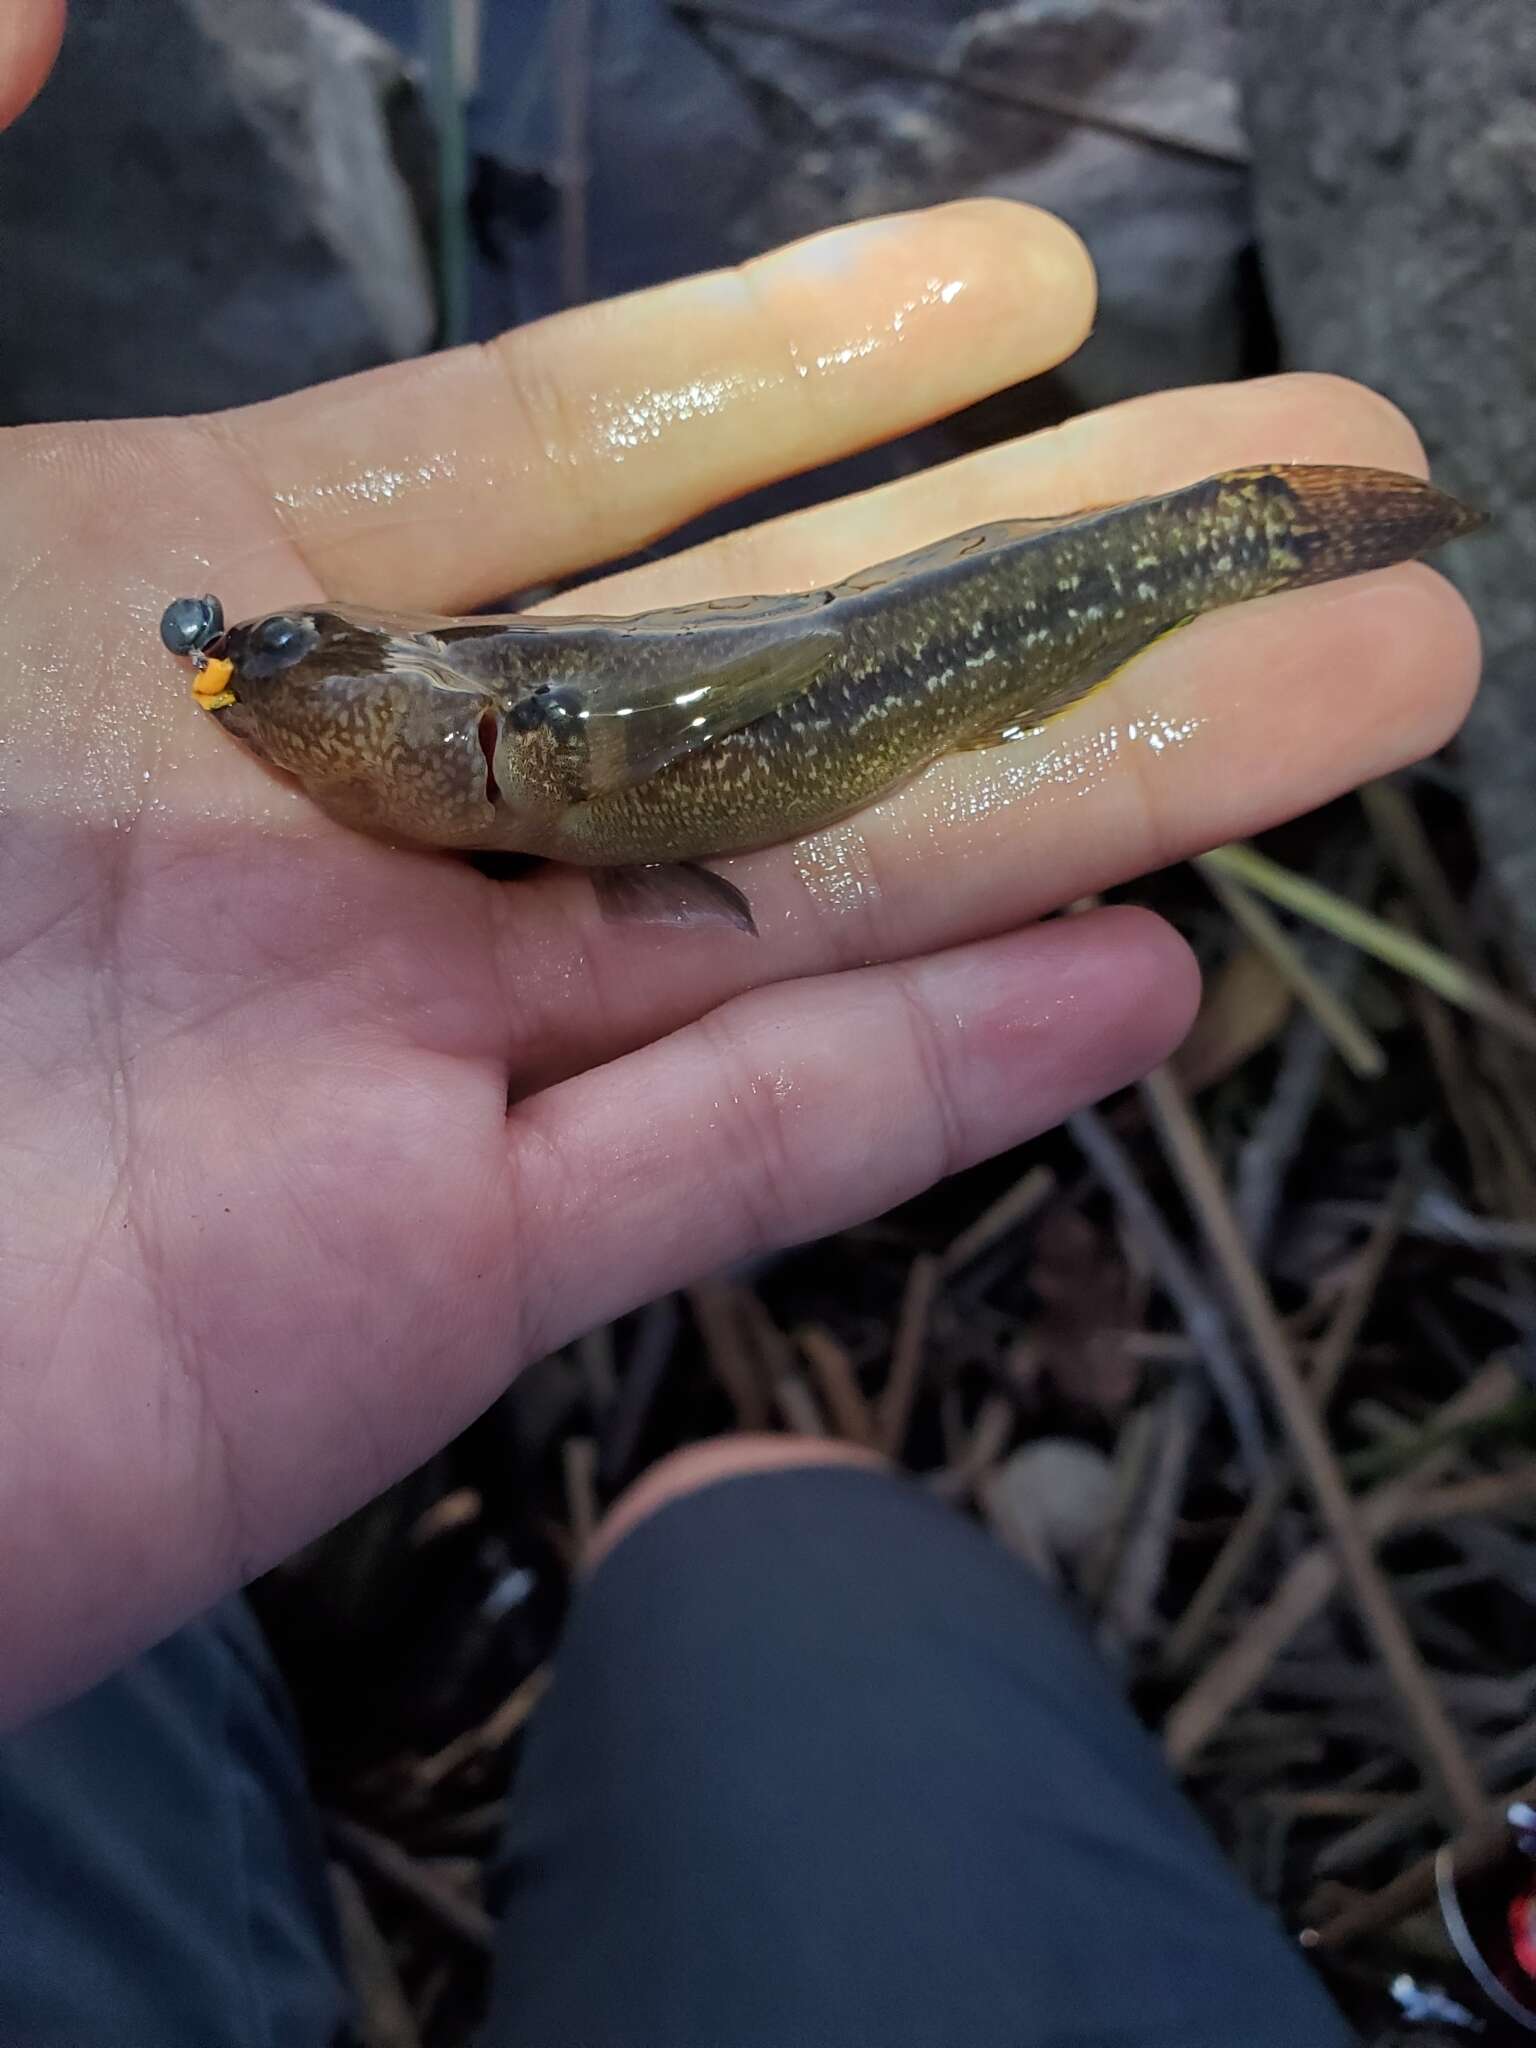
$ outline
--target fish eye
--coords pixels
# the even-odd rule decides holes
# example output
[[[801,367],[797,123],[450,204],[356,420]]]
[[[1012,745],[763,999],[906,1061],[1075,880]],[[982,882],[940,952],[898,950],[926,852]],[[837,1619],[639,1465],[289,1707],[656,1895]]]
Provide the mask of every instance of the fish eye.
[[[260,621],[250,629],[238,663],[240,673],[248,678],[259,679],[273,675],[295,664],[314,647],[319,636],[312,620],[291,615],[275,614]]]
[[[583,704],[579,692],[572,688],[556,687],[542,693],[543,715],[546,721],[558,729],[567,726],[583,716]]]
[[[160,635],[163,645],[174,654],[186,656],[203,650],[224,631],[224,616],[220,601],[211,594],[200,597],[177,599],[166,608],[160,623]]]
[[[586,714],[580,693],[573,688],[547,685],[539,686],[527,696],[514,703],[508,714],[508,722],[516,731],[530,732],[544,725],[558,731],[568,729]]]

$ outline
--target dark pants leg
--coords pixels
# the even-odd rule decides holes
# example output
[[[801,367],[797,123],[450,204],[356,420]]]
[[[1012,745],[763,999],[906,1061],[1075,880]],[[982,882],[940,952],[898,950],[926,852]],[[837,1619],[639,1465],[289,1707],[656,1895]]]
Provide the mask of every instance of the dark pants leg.
[[[486,2048],[1060,2048],[1342,2048],[1348,2035],[1279,1932],[1240,1891],[1071,1622],[1035,1579],[964,1522],[904,1483],[870,1472],[819,1469],[732,1479],[665,1508],[620,1543],[576,1602],[552,1690],[532,1724],[506,1843],[504,1929]],[[0,2041],[50,2048],[81,2043],[327,2044],[343,2014],[318,1846],[286,1712],[243,1609],[182,1635],[77,1705],[0,1746]]]
[[[821,1468],[733,1478],[666,1507],[618,1544],[576,1603],[551,1690],[530,1730],[506,1846],[508,1902],[488,2048],[1210,2048],[1343,2048],[1348,2032],[1281,1933],[1238,1886],[1073,1622],[1037,1579],[971,1525],[909,1485],[872,1471]]]
[[[81,1699],[0,1741],[0,2041],[8,2048],[324,2048],[338,2038],[347,2009],[319,1836],[288,1703],[246,1603],[234,1600],[149,1653]]]

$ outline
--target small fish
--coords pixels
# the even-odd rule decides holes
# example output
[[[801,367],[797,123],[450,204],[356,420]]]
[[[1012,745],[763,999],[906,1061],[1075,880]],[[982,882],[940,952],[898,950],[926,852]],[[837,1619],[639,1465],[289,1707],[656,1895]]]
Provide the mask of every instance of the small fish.
[[[592,869],[605,914],[681,924],[712,918],[754,929],[745,896],[700,862],[801,837],[875,803],[941,756],[1023,738],[1166,634],[1211,610],[1409,560],[1484,523],[1481,514],[1409,475],[1340,466],[1269,466],[1239,470],[1133,503],[980,527],[809,593],[713,601],[626,617],[394,615],[338,605],[266,615],[226,629],[216,598],[178,599],[160,623],[164,645],[196,663],[195,698],[254,754],[294,776],[329,816],[381,838],[441,849],[538,856]]]

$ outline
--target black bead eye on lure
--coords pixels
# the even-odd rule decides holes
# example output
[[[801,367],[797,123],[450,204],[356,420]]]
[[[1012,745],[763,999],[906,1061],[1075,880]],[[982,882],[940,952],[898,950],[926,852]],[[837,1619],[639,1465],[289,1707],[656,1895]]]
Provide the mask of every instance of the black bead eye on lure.
[[[162,644],[173,654],[190,657],[198,673],[192,694],[204,709],[217,710],[235,701],[227,686],[234,670],[229,660],[211,656],[208,650],[222,639],[226,630],[221,600],[211,594],[200,597],[176,599],[166,608],[159,625]]]
[[[201,653],[224,631],[224,616],[220,601],[211,594],[202,597],[177,599],[168,606],[160,621],[160,635],[163,645],[174,654],[191,657]]]

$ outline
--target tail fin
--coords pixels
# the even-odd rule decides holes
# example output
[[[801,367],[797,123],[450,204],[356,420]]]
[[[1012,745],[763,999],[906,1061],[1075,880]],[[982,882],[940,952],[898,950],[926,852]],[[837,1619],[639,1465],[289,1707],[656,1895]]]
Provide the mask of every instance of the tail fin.
[[[1294,586],[1324,582],[1413,559],[1487,524],[1487,515],[1418,478],[1385,470],[1329,465],[1288,465],[1268,470],[1268,476],[1280,481],[1294,508],[1294,534],[1305,566],[1289,583]]]

